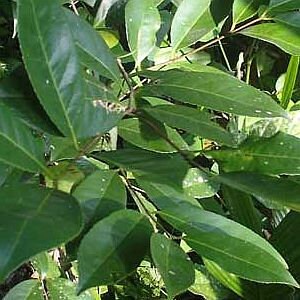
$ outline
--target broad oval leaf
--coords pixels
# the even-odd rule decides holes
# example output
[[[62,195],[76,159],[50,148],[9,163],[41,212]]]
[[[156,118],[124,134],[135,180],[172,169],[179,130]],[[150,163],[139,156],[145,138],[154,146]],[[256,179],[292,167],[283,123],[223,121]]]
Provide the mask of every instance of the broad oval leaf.
[[[79,19],[69,11],[61,7],[56,0],[47,0],[42,2],[38,0],[31,0],[27,1],[21,0],[18,4],[18,26],[19,37],[24,63],[32,84],[39,99],[50,118],[63,134],[72,138],[74,145],[78,148],[78,138],[91,136],[103,133],[112,128],[121,117],[119,113],[109,111],[101,101],[91,101],[86,99],[88,96],[81,59],[83,51],[85,55],[83,61],[86,65],[90,66],[90,61],[103,62],[95,53],[99,54],[105,53],[104,43],[99,46],[95,37],[96,33],[85,30],[88,25],[80,23],[79,35],[73,31],[78,25]],[[104,54],[105,64],[110,63],[109,55]],[[110,71],[115,69],[114,65],[107,66]],[[45,20],[53,20],[46,23]],[[101,41],[99,35],[97,38]]]
[[[283,206],[287,207],[296,211],[300,211],[300,200],[299,196],[300,192],[300,184],[284,178],[273,177],[264,175],[246,172],[233,172],[231,173],[225,173],[215,177],[215,180],[233,188],[252,195],[263,203],[268,202],[272,205],[277,206],[275,205]]]
[[[82,225],[82,219],[80,207],[75,199],[71,196],[67,194],[49,189],[36,187],[32,185],[12,185],[14,186],[2,187],[0,191],[0,281],[3,281],[7,275],[25,261],[39,253],[57,246],[72,239],[80,232]]]
[[[192,262],[185,252],[180,248],[180,246],[173,241],[165,237],[164,235],[155,233],[151,238],[151,255],[156,266],[163,279],[168,293],[168,297],[172,299],[177,295],[185,291],[194,283],[195,277],[195,271]]]
[[[208,155],[212,157],[222,164],[222,168],[227,172],[238,171],[243,171],[256,172],[265,174],[278,175],[283,174],[296,175],[300,175],[300,159],[299,155],[300,151],[300,138],[295,137],[284,133],[279,133],[274,136],[269,138],[251,139],[247,140],[237,149],[214,151],[208,152]]]
[[[47,168],[45,163],[44,152],[45,151],[43,141],[41,137],[34,137],[31,129],[25,125],[22,121],[15,117],[11,110],[5,106],[2,106],[0,110],[0,161],[4,163],[26,171],[35,172],[42,172],[50,176],[51,175]]]
[[[211,30],[211,26],[207,27],[202,24],[201,19],[207,12],[211,3],[211,0],[183,0],[179,6],[174,16],[171,28],[171,41],[174,51],[183,48],[192,44],[200,40],[204,36]]]
[[[137,267],[144,257],[149,248],[150,238],[152,231],[152,226],[145,216],[137,212],[128,210],[121,210],[112,214],[99,222],[86,234],[81,243],[78,254],[79,268],[79,293],[91,287],[95,286],[113,284],[123,279]]]
[[[149,96],[170,97],[179,101],[206,107],[217,110],[235,114],[259,117],[286,117],[286,113],[271,97],[260,91],[227,74],[210,67],[203,66],[201,72],[195,72],[175,70],[170,70],[162,72],[144,72],[145,76],[152,79],[152,83],[142,88],[141,92]]]
[[[149,125],[140,121],[136,118],[132,118],[130,119],[125,119],[119,122],[118,127],[118,134],[126,141],[136,146],[150,151],[171,153],[172,152],[176,152],[177,150],[165,140],[167,139],[171,141],[178,147],[183,150],[188,150],[188,146],[176,130],[173,129],[162,124],[154,124],[154,126],[159,126],[159,131],[163,135],[161,136]]]
[[[125,16],[127,36],[128,41],[130,49],[138,67],[141,63],[152,51],[155,47],[156,43],[156,34],[160,27],[160,15],[158,10],[153,0],[129,0],[125,8]]]
[[[124,185],[121,179],[116,172],[109,170],[100,170],[102,171],[97,171],[90,175],[78,185],[73,193],[73,195],[79,202],[83,210],[84,215],[87,223],[94,223],[102,218],[107,216],[111,213],[118,210],[125,209],[126,203],[126,190]]]
[[[284,51],[292,55],[296,56],[300,56],[300,29],[295,27],[290,26],[286,24],[274,23],[265,23],[254,26],[250,27],[240,32],[241,34],[262,40],[271,43],[275,45]]]
[[[187,236],[183,238],[198,254],[215,262],[227,271],[247,279],[259,282],[271,283],[272,282],[282,283],[298,287],[298,283],[294,279],[287,270],[287,265],[284,260],[276,250],[265,240],[247,228],[237,223],[219,215],[198,208],[188,204],[184,204],[179,207],[161,212],[160,215],[167,221],[176,228],[184,232]]]
[[[234,145],[234,140],[232,135],[221,127],[217,125],[217,123],[211,121],[209,114],[200,111],[186,106],[172,105],[158,105],[158,106],[142,109],[150,115],[160,121],[165,123],[170,126],[182,129],[188,132],[208,139],[213,140],[222,144],[230,145]]]

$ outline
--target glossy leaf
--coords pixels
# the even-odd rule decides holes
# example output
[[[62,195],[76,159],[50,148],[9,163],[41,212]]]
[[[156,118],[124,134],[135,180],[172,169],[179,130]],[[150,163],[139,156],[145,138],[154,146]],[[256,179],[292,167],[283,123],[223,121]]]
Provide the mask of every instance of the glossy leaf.
[[[260,0],[235,0],[233,6],[233,21],[234,25],[238,24],[254,16],[257,12],[260,4]]]
[[[140,66],[140,63],[151,53],[154,48],[156,44],[156,34],[160,27],[160,15],[153,0],[129,0],[126,5],[125,12],[125,16],[127,36],[129,46],[133,56],[135,59],[137,66]]]
[[[121,137],[128,142],[138,147],[148,150],[158,152],[176,152],[177,150],[165,140],[167,139],[173,142],[178,147],[183,150],[188,150],[188,147],[177,131],[161,124],[159,124],[159,133],[154,130],[151,126],[138,120],[137,118],[133,118],[129,119],[125,119],[119,122],[118,128],[118,132]],[[160,132],[162,136],[160,136]],[[156,126],[156,124],[153,125]]]
[[[183,0],[177,9],[172,23],[171,30],[171,42],[174,50],[180,49],[190,45],[194,43],[199,40],[209,32],[211,28],[204,27],[201,22],[201,18],[207,11],[211,3],[211,0]]]
[[[282,108],[274,102],[274,100],[265,94],[227,74],[210,67],[202,66],[202,72],[194,72],[175,70],[170,70],[163,72],[148,72],[144,74],[153,80],[152,84],[146,86],[142,89],[142,93],[151,96],[166,97],[170,97],[182,102],[184,102],[234,114],[261,117],[283,117],[287,115]]]
[[[14,185],[16,186],[2,187],[0,190],[0,247],[1,251],[0,266],[0,281],[3,281],[7,275],[25,261],[42,251],[50,249],[70,240],[76,236],[81,229],[81,213],[79,205],[74,198],[69,195],[49,189],[41,188],[30,185]]]
[[[79,30],[80,34],[76,38],[73,31],[78,25],[77,17],[68,11],[60,7],[57,1],[47,0],[42,3],[36,0],[18,1],[18,12],[19,38],[26,68],[35,91],[47,113],[51,119],[63,134],[72,138],[74,144],[77,148],[78,137],[85,137],[103,133],[112,128],[121,117],[118,113],[110,111],[96,102],[86,101],[86,88],[81,63],[80,54],[89,52],[91,59],[100,60],[94,57],[94,53],[104,49],[104,43],[100,46],[94,38],[96,33],[86,35],[85,31]],[[109,63],[108,55],[104,55],[105,62]],[[109,65],[109,70],[114,70],[114,66]],[[80,42],[86,43],[84,50]],[[83,24],[82,29],[86,29],[87,24]],[[44,22],[51,19],[56,22]],[[78,38],[82,39],[79,43]]]
[[[300,149],[300,138],[295,137],[284,133],[279,133],[269,138],[251,139],[246,141],[237,149],[215,151],[207,152],[215,159],[222,164],[223,169],[228,172],[235,171],[241,171],[246,170],[246,171],[277,175],[282,174],[286,174],[295,175],[300,174],[300,159],[299,155]]]
[[[44,299],[41,288],[42,288],[40,283],[36,280],[31,279],[29,280],[25,280],[18,284],[8,292],[8,293],[4,298],[4,300],[14,300],[18,299],[27,300],[44,300]]]
[[[168,105],[160,105],[153,107],[144,109],[148,114],[162,122],[164,122],[170,126],[182,129],[190,133],[209,139],[228,145],[233,145],[234,143],[233,137],[225,130],[210,120],[210,115],[206,113],[200,111],[186,106]]]
[[[151,240],[151,255],[156,266],[164,281],[168,294],[169,298],[173,299],[177,295],[185,291],[194,283],[195,277],[195,273],[192,261],[190,259],[180,247],[180,246],[173,241],[165,237],[164,235],[156,233],[152,235]],[[181,280],[177,280],[178,277]]]
[[[109,170],[100,170],[102,171],[97,171],[90,175],[82,182],[78,185],[73,193],[73,195],[79,202],[83,210],[84,215],[87,223],[94,223],[99,220],[107,216],[111,213],[117,210],[125,209],[126,203],[126,192],[125,187],[121,179],[116,172]]]
[[[259,174],[244,172],[234,172],[232,173],[226,173],[222,174],[215,178],[217,181],[233,188],[252,195],[263,203],[266,201],[271,204],[287,207],[296,211],[300,211],[300,201],[299,197],[300,189],[300,184],[294,182],[290,180],[283,178],[273,177]]]
[[[269,6],[269,10],[272,12],[285,12],[285,11],[298,9],[300,8],[300,4],[298,0],[270,0]]]
[[[144,257],[149,248],[150,238],[152,231],[152,227],[146,217],[134,211],[126,210],[122,210],[112,214],[106,218],[97,223],[85,236],[81,243],[78,254],[79,268],[79,291],[81,292],[91,287],[95,286],[112,284],[116,283],[127,276],[137,267]]]
[[[253,26],[241,31],[242,34],[265,41],[271,43],[275,45],[284,51],[292,55],[296,56],[300,56],[300,29],[285,24],[273,23],[266,23]]]
[[[198,254],[215,262],[227,271],[247,279],[259,282],[272,282],[283,283],[297,287],[297,283],[287,270],[287,266],[284,260],[276,250],[265,240],[247,228],[222,216],[203,210],[188,204],[186,204],[161,212],[160,215],[167,221],[177,229],[187,234],[184,239]]]
[[[40,171],[46,174],[50,174],[46,167],[44,156],[44,147],[42,139],[39,137],[34,137],[31,129],[24,124],[24,123],[14,116],[10,109],[5,106],[2,106],[0,112],[0,161],[4,163],[20,169],[32,172],[38,172]]]

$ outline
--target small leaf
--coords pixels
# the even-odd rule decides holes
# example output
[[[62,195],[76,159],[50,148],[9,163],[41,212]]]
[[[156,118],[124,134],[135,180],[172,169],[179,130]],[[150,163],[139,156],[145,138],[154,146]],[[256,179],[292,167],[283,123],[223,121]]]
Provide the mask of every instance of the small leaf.
[[[179,6],[174,16],[171,28],[171,38],[172,46],[174,50],[181,49],[194,43],[199,40],[211,30],[211,26],[207,27],[201,21],[201,19],[208,9],[211,3],[211,0],[183,0]]]
[[[172,105],[160,105],[153,107],[144,109],[148,114],[162,122],[164,122],[168,125],[174,127],[182,129],[190,133],[201,136],[201,137],[213,140],[222,144],[230,145],[234,144],[233,138],[230,133],[225,130],[210,120],[210,115],[206,113],[200,111],[186,106]]]
[[[156,44],[156,32],[159,30],[161,21],[160,20],[160,15],[153,0],[129,0],[125,8],[125,19],[126,23],[127,37],[130,49],[135,60],[137,66],[140,66],[141,62],[152,52]]]
[[[159,214],[168,222],[177,229],[185,233],[184,239],[198,254],[215,262],[227,271],[246,279],[259,282],[270,283],[274,282],[278,283],[282,283],[298,287],[298,283],[294,279],[287,270],[287,265],[284,260],[276,250],[265,240],[247,228],[222,216],[206,211],[187,203],[162,212]]]
[[[168,239],[164,236],[160,234],[153,234],[151,238],[151,255],[157,268],[162,277],[166,287],[168,293],[168,297],[172,299],[177,295],[187,290],[193,283],[195,279],[195,273],[194,269],[193,264],[190,259],[180,247],[173,241]]]
[[[298,138],[281,132],[269,138],[251,139],[247,140],[237,149],[214,151],[207,152],[207,154],[215,159],[222,164],[222,168],[227,172],[238,171],[244,171],[263,173],[263,174],[278,175],[283,174],[296,175],[300,174],[300,159],[299,155],[300,151],[300,138]]]
[[[39,253],[57,246],[72,239],[80,232],[82,223],[80,207],[74,198],[67,194],[49,189],[41,188],[30,185],[14,185],[16,186],[2,187],[0,190],[0,268],[0,282],[4,280],[8,274],[24,262]]]
[[[252,195],[262,202],[264,204],[265,201],[270,202],[271,204],[283,206],[290,208],[296,211],[300,211],[300,200],[299,196],[300,190],[300,184],[294,182],[290,180],[283,178],[273,177],[259,174],[244,172],[234,172],[232,173],[225,173],[215,177],[217,181],[233,188]]]
[[[4,298],[3,300],[14,300],[18,299],[27,300],[44,300],[41,283],[37,280],[29,279],[31,280],[27,280],[23,281],[12,288]]]
[[[126,210],[122,210],[112,214],[99,222],[86,234],[81,243],[78,254],[79,268],[79,293],[94,286],[114,284],[123,279],[127,276],[137,267],[144,257],[149,248],[150,238],[152,231],[151,225],[145,216],[134,211]]]
[[[141,93],[149,96],[170,97],[179,101],[230,113],[258,117],[286,117],[286,112],[269,96],[233,77],[211,67],[203,66],[202,71],[196,72],[174,70],[170,70],[162,72],[144,72],[143,74],[153,80],[152,84],[147,85],[142,88]]]
[[[275,45],[284,51],[292,55],[296,56],[300,56],[300,29],[295,27],[290,26],[285,24],[273,23],[265,23],[254,26],[250,27],[240,32],[241,34],[262,40],[271,43]]]
[[[234,25],[238,24],[254,16],[257,12],[261,1],[257,0],[235,0],[233,6],[233,21]]]

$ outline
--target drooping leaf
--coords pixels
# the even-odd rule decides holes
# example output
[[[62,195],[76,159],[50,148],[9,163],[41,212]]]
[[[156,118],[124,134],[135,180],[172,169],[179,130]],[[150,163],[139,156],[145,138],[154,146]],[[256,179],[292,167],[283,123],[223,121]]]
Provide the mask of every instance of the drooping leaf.
[[[299,285],[287,270],[287,265],[284,260],[276,250],[265,240],[247,228],[222,216],[206,211],[189,204],[185,204],[159,213],[163,218],[176,228],[186,234],[184,239],[198,254],[215,262],[227,271],[247,279],[259,282],[274,282],[288,284],[296,287]]]
[[[126,191],[121,179],[116,172],[109,170],[102,170],[95,172],[89,176],[82,182],[78,185],[73,193],[73,195],[79,202],[82,207],[85,218],[87,223],[94,223],[102,218],[107,216],[111,213],[117,210],[125,209],[126,201]]]
[[[75,237],[81,229],[81,213],[79,205],[74,198],[67,194],[49,189],[36,187],[32,185],[20,185],[20,184],[1,188],[0,191],[0,254],[0,281],[3,281],[7,275],[22,263],[37,254],[68,241]]]
[[[92,60],[101,61],[107,64],[111,61],[104,49],[104,43],[99,46],[99,40],[95,40],[95,32],[91,35],[80,29],[78,34],[76,29],[78,22],[77,17],[67,10],[61,7],[56,0],[49,0],[41,2],[36,0],[18,1],[18,26],[19,38],[25,66],[32,84],[41,103],[51,119],[63,134],[72,138],[74,144],[78,149],[78,138],[91,136],[105,132],[112,128],[121,117],[120,113],[108,110],[97,102],[86,101],[86,97],[88,97],[81,58],[83,51]],[[99,55],[99,49],[101,55],[105,53],[103,60],[95,56],[95,52]],[[106,67],[111,71],[115,69],[113,64]],[[44,20],[56,20],[48,23]],[[82,29],[89,25],[83,24]],[[84,63],[87,64],[85,55]]]
[[[122,210],[112,214],[99,222],[93,227],[83,239],[78,252],[79,270],[79,291],[81,292],[91,287],[116,283],[127,276],[139,265],[149,248],[150,238],[152,231],[151,225],[145,216],[134,211],[126,210]]]
[[[177,9],[172,23],[171,30],[171,42],[174,50],[180,49],[190,45],[201,39],[204,36],[211,30],[211,26],[207,27],[201,21],[203,16],[207,11],[211,3],[211,0],[183,0]]]
[[[129,119],[125,119],[119,122],[118,127],[118,133],[123,139],[132,144],[143,149],[158,152],[164,152],[169,153],[178,151],[171,145],[165,140],[167,139],[173,142],[178,147],[183,150],[188,150],[188,147],[177,131],[162,124],[159,124],[158,130],[156,131],[150,126],[146,123],[141,122],[136,118]],[[155,127],[158,124],[154,124]]]
[[[227,172],[238,171],[244,171],[255,172],[274,175],[285,174],[296,175],[300,174],[300,159],[299,155],[300,151],[300,139],[291,135],[290,135],[281,132],[269,138],[251,139],[246,141],[237,149],[215,151],[207,152],[215,159],[222,164],[223,169]]]
[[[166,287],[168,293],[168,297],[172,299],[177,295],[187,290],[193,283],[195,279],[195,273],[194,269],[193,264],[190,259],[180,247],[180,246],[173,241],[167,238],[163,235],[158,233],[152,235],[151,240],[151,255],[158,270],[162,277]],[[177,280],[178,277],[181,280]]]
[[[275,23],[266,23],[253,26],[241,31],[242,34],[265,41],[271,43],[275,45],[284,51],[292,55],[296,56],[300,56],[300,29],[295,27],[290,26],[285,24]]]
[[[231,173],[226,173],[222,174],[215,178],[217,181],[233,188],[252,195],[263,203],[268,202],[272,205],[276,206],[278,205],[287,207],[296,211],[300,211],[300,200],[299,196],[300,190],[300,184],[297,183],[285,178],[281,178],[246,172],[233,172]]]
[[[156,34],[160,27],[160,15],[153,0],[129,0],[126,5],[125,12],[126,27],[128,43],[133,56],[135,59],[137,66],[140,66],[141,62],[151,53],[154,48],[156,44]]]
[[[206,113],[200,111],[186,106],[168,105],[160,105],[153,107],[144,109],[148,114],[160,121],[164,122],[170,126],[182,129],[192,134],[199,135],[204,138],[210,139],[222,143],[220,144],[233,145],[234,143],[233,138],[230,133],[225,130],[210,120],[210,115]]]
[[[170,70],[162,72],[145,72],[145,76],[152,78],[152,83],[144,87],[141,92],[149,96],[170,97],[179,101],[206,107],[217,110],[240,115],[244,115],[260,117],[283,117],[287,115],[282,108],[274,102],[272,98],[252,87],[227,74],[210,67],[202,66],[202,72],[195,72],[175,70]]]
[[[50,174],[46,167],[44,156],[44,145],[41,137],[34,137],[31,129],[24,124],[24,123],[14,116],[11,110],[5,106],[2,106],[0,112],[0,161],[4,163],[26,171],[34,172],[38,172],[40,171],[46,174]]]
[[[233,21],[234,25],[238,24],[254,16],[257,12],[261,1],[257,0],[235,0],[233,6]]]
[[[277,12],[275,13],[281,12],[285,12],[285,11],[298,9],[300,8],[300,4],[298,0],[270,0],[269,7],[270,12]]]

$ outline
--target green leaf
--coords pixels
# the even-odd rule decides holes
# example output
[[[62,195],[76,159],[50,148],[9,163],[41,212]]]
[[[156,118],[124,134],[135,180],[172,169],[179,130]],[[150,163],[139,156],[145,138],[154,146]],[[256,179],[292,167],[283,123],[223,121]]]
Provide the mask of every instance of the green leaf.
[[[257,12],[261,1],[257,0],[235,0],[233,6],[233,22],[234,26],[254,16]]]
[[[173,226],[186,234],[185,240],[198,254],[215,262],[227,271],[246,279],[259,282],[270,283],[274,282],[287,284],[298,287],[297,283],[287,270],[287,265],[284,260],[276,250],[265,240],[247,228],[222,216],[203,210],[189,204],[184,204],[169,210],[160,212],[160,215]]]
[[[87,223],[94,223],[103,218],[107,216],[111,213],[117,210],[125,209],[126,203],[126,192],[125,187],[121,179],[116,172],[109,170],[100,170],[102,171],[97,171],[90,175],[82,182],[78,185],[73,193],[73,195],[79,202],[83,210],[84,215]]]
[[[153,0],[129,0],[125,8],[125,16],[127,36],[128,41],[130,49],[138,67],[141,63],[152,51],[155,47],[156,43],[156,34],[160,27],[161,22],[159,12]]]
[[[282,13],[275,16],[274,19],[277,22],[283,23],[294,27],[300,28],[300,12],[298,11],[293,11],[295,12]]]
[[[300,184],[294,182],[285,178],[281,178],[252,173],[244,172],[234,172],[232,173],[226,173],[222,174],[215,178],[217,181],[233,188],[252,195],[264,204],[266,200],[272,205],[278,205],[287,207],[296,211],[300,211],[300,200],[299,196],[300,190]]]
[[[269,11],[278,13],[279,12],[285,12],[285,11],[298,9],[300,8],[300,4],[298,0],[270,0],[269,7]]]
[[[24,262],[33,256],[41,252],[52,248],[58,246],[62,243],[70,240],[76,236],[81,230],[82,220],[80,208],[78,204],[74,198],[67,194],[49,189],[36,187],[32,185],[13,185],[15,186],[3,187],[0,190],[0,247],[1,251],[0,264],[0,282],[4,280],[8,274]]]
[[[180,246],[173,241],[165,237],[164,235],[155,233],[151,238],[151,255],[156,266],[158,270],[161,275],[166,287],[168,293],[168,297],[172,299],[177,295],[185,291],[194,283],[195,277],[195,273],[194,269],[193,264],[190,259],[180,247]]]
[[[34,172],[38,172],[40,171],[46,174],[50,174],[46,166],[44,156],[44,145],[41,137],[34,137],[30,128],[27,127],[24,123],[14,116],[10,109],[5,106],[2,106],[0,112],[0,161],[4,163],[26,171]]]
[[[211,3],[211,0],[183,0],[177,9],[172,23],[171,30],[171,40],[172,46],[174,50],[181,49],[194,43],[199,40],[208,33],[212,29],[209,27],[203,26],[202,22],[202,18],[207,11]]]
[[[201,137],[213,140],[222,143],[220,144],[233,145],[234,143],[233,136],[228,132],[214,122],[210,121],[210,115],[206,113],[186,106],[172,105],[160,105],[153,107],[144,109],[148,114],[162,122],[164,122],[168,125],[174,127],[182,129],[190,133],[201,136]]]
[[[202,66],[202,71],[196,72],[174,70],[170,70],[163,72],[145,72],[145,76],[152,79],[152,84],[143,87],[141,92],[149,96],[170,97],[180,101],[234,114],[261,117],[286,117],[286,112],[278,105],[277,105],[271,97],[227,74],[210,67]]]
[[[78,138],[93,136],[107,131],[113,127],[122,116],[119,112],[107,110],[99,101],[87,101],[85,97],[88,97],[81,57],[82,52],[89,52],[91,59],[95,59],[98,64],[100,60],[109,63],[108,55],[104,54],[104,60],[94,57],[95,52],[106,53],[103,45],[99,46],[94,35],[86,33],[86,24],[79,23],[78,18],[69,11],[61,7],[57,1],[49,0],[43,1],[32,0],[28,1],[18,1],[18,29],[23,59],[32,84],[41,103],[51,119],[63,134],[72,138],[74,145],[78,148]],[[114,70],[115,66],[107,65],[109,69]],[[78,38],[85,42],[84,49],[81,43]],[[55,20],[55,22],[45,22],[45,20]],[[75,30],[80,24],[80,30]],[[97,41],[101,43],[100,36]]]
[[[39,276],[42,280],[61,277],[61,274],[59,268],[57,264],[48,253],[49,252],[42,252],[34,257],[31,261],[32,264],[35,270],[38,272]]]
[[[149,248],[150,238],[152,231],[151,225],[145,216],[134,211],[126,210],[122,210],[112,214],[108,217],[102,220],[95,225],[84,238],[81,243],[78,254],[79,268],[79,293],[94,286],[114,284],[128,276],[141,262]]]
[[[158,152],[165,152],[169,153],[178,151],[165,140],[167,139],[173,142],[178,147],[183,150],[188,150],[188,147],[177,131],[161,124],[159,124],[158,133],[149,125],[140,121],[136,118],[132,118],[130,119],[125,119],[119,122],[118,127],[118,133],[123,139],[132,144],[143,149]],[[155,122],[154,126],[158,125]],[[161,133],[161,137],[159,133]]]
[[[297,212],[290,212],[273,232],[270,242],[281,252],[283,256],[286,260],[289,265],[291,272],[298,282],[300,279],[300,242],[299,238],[295,238],[295,229],[300,227],[300,214]]]
[[[265,23],[254,26],[250,27],[240,32],[241,34],[262,40],[270,43],[275,45],[284,51],[292,55],[296,56],[300,56],[300,29],[295,27],[290,26],[285,24],[275,23]]]
[[[41,290],[41,286],[40,282],[36,280],[30,279],[31,280],[27,280],[23,281],[12,288],[4,298],[4,300],[14,300],[18,299],[27,300],[44,300],[43,294]]]
[[[296,175],[300,174],[300,159],[299,155],[300,151],[300,138],[298,138],[281,132],[269,138],[249,139],[247,140],[237,149],[214,151],[207,152],[209,156],[211,156],[222,164],[222,168],[227,172],[238,171],[246,171],[274,175],[285,174]]]

